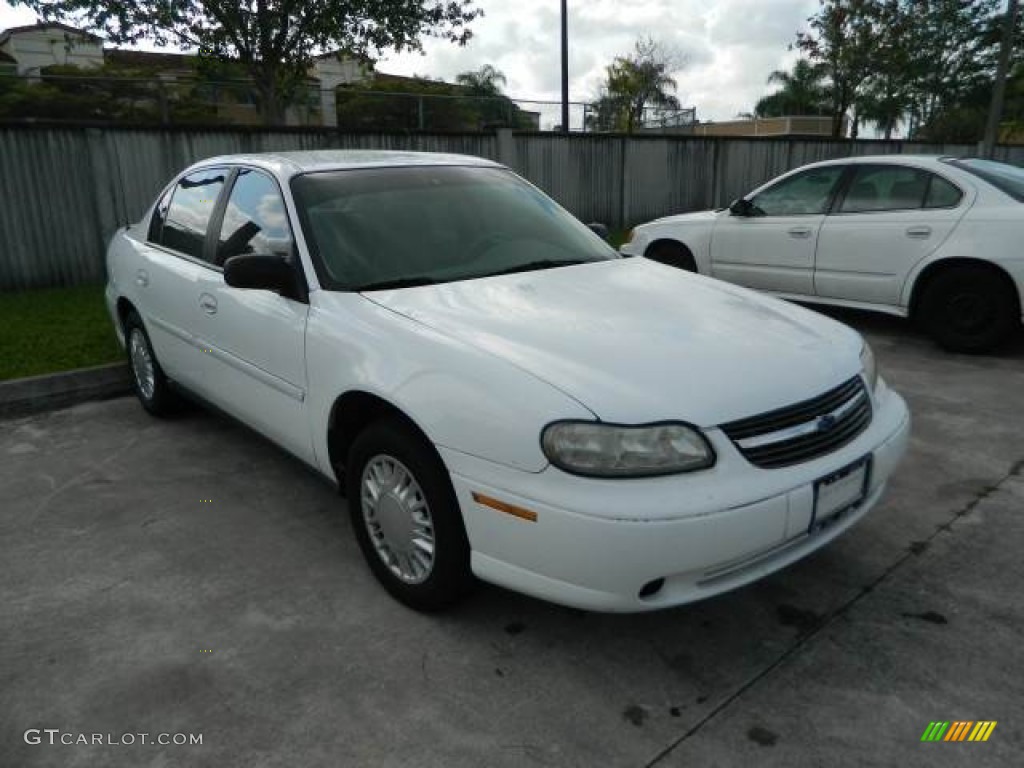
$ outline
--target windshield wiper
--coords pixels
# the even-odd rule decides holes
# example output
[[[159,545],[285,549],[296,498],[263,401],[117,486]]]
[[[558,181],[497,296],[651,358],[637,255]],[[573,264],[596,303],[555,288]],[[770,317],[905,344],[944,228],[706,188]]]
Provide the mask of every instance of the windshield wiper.
[[[564,260],[539,260],[518,265],[497,271],[475,276],[478,278],[498,276],[524,272],[541,270],[588,263],[588,260],[574,259],[568,259]]]
[[[394,289],[431,285],[436,284],[441,281],[436,278],[425,276],[414,276],[416,277],[399,278],[368,283],[352,289],[359,292]]]

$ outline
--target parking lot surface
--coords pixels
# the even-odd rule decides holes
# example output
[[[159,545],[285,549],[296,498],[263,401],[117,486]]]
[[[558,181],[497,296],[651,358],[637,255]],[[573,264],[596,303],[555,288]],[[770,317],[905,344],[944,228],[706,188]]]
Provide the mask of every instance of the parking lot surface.
[[[883,503],[848,534],[808,559],[751,587],[684,608],[638,616],[590,614],[554,606],[484,585],[464,607],[438,617],[414,614],[393,601],[373,581],[352,538],[343,500],[321,479],[239,425],[197,408],[172,421],[155,421],[128,397],[0,423],[0,766],[417,766],[585,766],[1020,765],[1024,738],[1024,339],[999,357],[947,356],[898,320],[832,312],[869,336],[888,382],[906,397],[914,418],[912,446]],[[986,743],[921,743],[922,733],[934,721],[998,721]],[[141,734],[201,734],[202,745],[141,744]],[[93,733],[115,742],[135,733],[134,744],[60,744]],[[25,743],[29,729],[39,729],[41,744]],[[59,730],[52,746],[44,729]]]

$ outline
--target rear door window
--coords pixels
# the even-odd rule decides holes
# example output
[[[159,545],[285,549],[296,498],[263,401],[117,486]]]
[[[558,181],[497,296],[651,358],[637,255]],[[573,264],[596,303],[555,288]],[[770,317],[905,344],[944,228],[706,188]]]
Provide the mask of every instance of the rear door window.
[[[839,213],[864,213],[953,207],[957,205],[961,197],[961,191],[948,181],[926,170],[893,164],[895,165],[866,165],[858,166],[839,208]]]
[[[209,224],[228,175],[228,169],[218,168],[199,171],[184,178],[175,186],[159,236],[159,244],[196,259],[204,259],[204,245]]]

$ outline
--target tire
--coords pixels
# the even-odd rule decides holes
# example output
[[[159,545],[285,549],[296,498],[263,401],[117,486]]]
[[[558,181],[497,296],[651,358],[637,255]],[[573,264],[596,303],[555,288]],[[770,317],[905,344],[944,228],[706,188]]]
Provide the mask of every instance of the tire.
[[[650,260],[690,272],[698,272],[695,260],[690,250],[682,244],[672,241],[660,241],[655,243],[646,250],[644,256]]]
[[[352,525],[362,553],[375,577],[394,598],[416,611],[435,612],[450,607],[464,598],[475,583],[470,568],[469,546],[460,510],[448,472],[433,447],[424,438],[398,418],[389,417],[373,423],[357,436],[350,449],[346,471],[347,498]],[[378,489],[377,504],[372,502],[374,486]]]
[[[145,410],[154,416],[161,417],[170,416],[177,411],[179,400],[158,362],[147,333],[140,317],[134,310],[126,316],[124,323],[125,343],[132,375],[133,390]]]
[[[965,353],[981,353],[997,347],[1004,342],[1019,322],[1017,298],[1011,285],[996,272],[989,269],[969,266],[954,266],[945,269],[928,282],[924,289],[919,308],[919,318],[926,332],[941,346],[949,351]]]

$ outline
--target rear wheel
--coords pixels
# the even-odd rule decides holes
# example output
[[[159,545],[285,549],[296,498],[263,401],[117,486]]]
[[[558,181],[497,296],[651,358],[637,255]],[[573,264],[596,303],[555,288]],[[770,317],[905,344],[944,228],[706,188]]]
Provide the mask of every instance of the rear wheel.
[[[919,318],[927,332],[945,349],[956,352],[977,353],[993,349],[1005,340],[1019,322],[1019,312],[1013,287],[999,274],[991,270],[972,266],[953,266],[944,270],[928,282],[924,289],[919,308]]]
[[[680,243],[672,241],[660,241],[651,245],[644,254],[645,258],[686,271],[698,272],[694,257],[689,249]]]
[[[134,391],[143,407],[152,415],[162,417],[170,415],[176,411],[179,401],[157,360],[147,333],[140,317],[136,312],[130,311],[124,322],[124,332]]]
[[[415,610],[437,612],[463,599],[474,583],[469,564],[469,547],[458,503],[446,468],[434,449],[422,436],[398,418],[387,418],[369,425],[356,439],[351,448],[346,469],[347,495],[351,520],[360,548],[372,572],[392,596]]]

